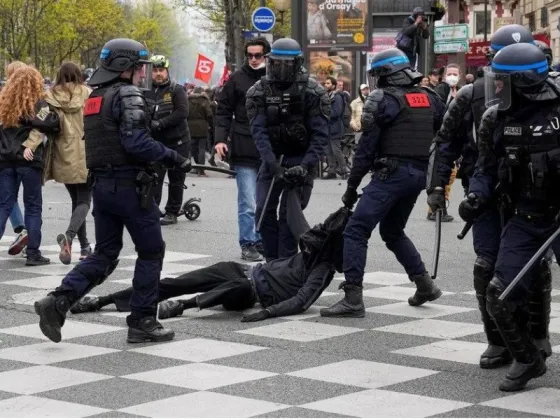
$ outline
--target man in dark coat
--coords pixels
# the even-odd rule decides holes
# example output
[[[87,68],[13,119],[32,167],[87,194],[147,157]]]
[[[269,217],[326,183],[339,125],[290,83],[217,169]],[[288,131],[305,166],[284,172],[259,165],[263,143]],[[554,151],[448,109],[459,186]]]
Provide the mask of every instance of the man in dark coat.
[[[210,99],[200,86],[194,89],[193,94],[188,97],[189,107],[188,125],[191,136],[190,146],[191,150],[191,155],[197,164],[204,165],[206,156],[205,155],[210,129],[213,125],[213,114]],[[203,170],[199,170],[199,176],[207,176]]]
[[[216,153],[223,159],[229,151],[229,161],[236,173],[236,179],[238,191],[238,211],[239,243],[241,247],[241,258],[248,261],[261,261],[263,258],[260,251],[262,246],[261,237],[256,231],[255,215],[256,205],[256,179],[261,160],[252,136],[245,104],[245,93],[266,73],[265,64],[265,56],[270,50],[270,45],[265,39],[257,38],[245,42],[245,54],[246,60],[241,69],[231,75],[218,96],[218,103],[215,128],[215,143]],[[227,142],[231,132],[231,144]]]

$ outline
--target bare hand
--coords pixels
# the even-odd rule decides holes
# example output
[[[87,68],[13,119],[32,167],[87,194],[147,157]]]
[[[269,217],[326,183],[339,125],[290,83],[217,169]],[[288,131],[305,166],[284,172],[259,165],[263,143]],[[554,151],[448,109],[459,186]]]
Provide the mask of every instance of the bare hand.
[[[32,161],[34,156],[33,153],[33,151],[29,148],[25,148],[24,153],[23,152],[24,158],[28,161]]]
[[[216,152],[222,161],[224,159],[228,151],[228,148],[226,143],[224,143],[220,142],[215,145],[215,148]]]
[[[416,23],[415,21],[416,24],[421,24],[423,20],[423,16],[422,15],[418,15],[416,19]]]

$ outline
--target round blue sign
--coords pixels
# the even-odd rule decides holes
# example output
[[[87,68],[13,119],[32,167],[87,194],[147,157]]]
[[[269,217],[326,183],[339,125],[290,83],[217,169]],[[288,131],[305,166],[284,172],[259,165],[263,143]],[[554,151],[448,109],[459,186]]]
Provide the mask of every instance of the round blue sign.
[[[274,27],[276,20],[275,14],[270,8],[264,7],[259,7],[253,12],[252,17],[252,23],[255,29],[260,32],[269,32]]]

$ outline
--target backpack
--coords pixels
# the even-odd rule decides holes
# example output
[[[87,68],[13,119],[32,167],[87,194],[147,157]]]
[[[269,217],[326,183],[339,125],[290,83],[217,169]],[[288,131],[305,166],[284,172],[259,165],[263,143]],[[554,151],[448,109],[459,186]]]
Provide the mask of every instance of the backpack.
[[[349,100],[346,94],[347,93],[341,93],[344,103],[344,111],[342,116],[342,120],[344,127],[347,131],[350,127],[350,123],[352,115],[352,111],[350,105]]]

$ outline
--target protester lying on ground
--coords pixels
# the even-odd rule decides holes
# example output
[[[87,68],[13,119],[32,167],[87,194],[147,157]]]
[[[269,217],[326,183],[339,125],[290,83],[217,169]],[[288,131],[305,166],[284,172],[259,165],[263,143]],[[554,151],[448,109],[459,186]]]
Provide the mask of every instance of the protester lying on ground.
[[[342,260],[343,232],[351,212],[346,208],[341,208],[326,219],[324,223],[318,225],[299,236],[300,252],[292,257],[274,260],[268,263],[251,266],[233,262],[222,262],[172,278],[161,279],[159,283],[159,318],[164,319],[181,315],[185,309],[195,308],[204,309],[222,304],[226,310],[238,311],[250,308],[259,302],[263,310],[243,317],[241,322],[253,322],[275,317],[292,315],[304,312],[315,302],[332,281],[335,271],[342,272]],[[116,293],[99,297],[85,296],[71,308],[71,313],[80,313],[97,311],[110,304],[116,305],[118,311],[130,311],[129,302],[133,289],[129,288]],[[167,300],[174,297],[197,293],[201,294],[187,300]]]

